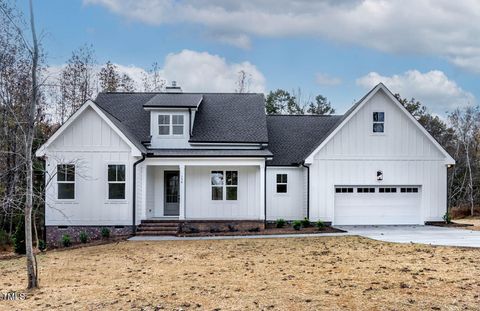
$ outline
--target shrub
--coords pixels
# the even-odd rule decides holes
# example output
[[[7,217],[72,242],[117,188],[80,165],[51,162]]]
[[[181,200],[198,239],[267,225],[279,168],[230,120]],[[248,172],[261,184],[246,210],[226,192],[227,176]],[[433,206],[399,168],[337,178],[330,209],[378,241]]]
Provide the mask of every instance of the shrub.
[[[249,229],[248,228],[248,232],[259,232],[260,230],[260,228],[258,227],[254,227]]]
[[[85,231],[81,231],[83,232],[80,232],[79,238],[81,243],[87,243],[88,239],[88,235]]]
[[[109,229],[105,227],[104,226],[101,230],[101,236],[104,238],[109,238],[110,236],[110,229]]]
[[[301,224],[304,228],[309,227],[311,223],[310,224],[310,220],[306,217],[301,221]]]
[[[46,244],[44,240],[40,240],[39,239],[38,248],[42,253],[46,248]]]
[[[450,224],[452,221],[450,213],[448,211],[444,214],[443,219],[447,224]]]
[[[235,226],[234,224],[228,224],[228,228],[229,232],[237,232],[238,230]]]
[[[300,230],[302,225],[302,221],[298,220],[294,220],[296,221],[293,221],[292,225],[293,229],[298,231],[299,230]]]
[[[0,229],[0,249],[3,250],[7,250],[8,246],[12,245],[12,242],[10,237],[7,233],[7,232],[2,229]]]
[[[322,230],[325,226],[324,222],[323,222],[320,220],[319,219],[316,223],[316,227],[320,230]]]
[[[276,223],[276,227],[279,228],[283,228],[285,226],[286,222],[284,219],[277,219],[275,223]]]
[[[23,220],[21,220],[17,226],[14,235],[13,239],[14,245],[14,249],[15,253],[20,254],[26,254],[25,235],[25,225]]]
[[[66,234],[65,233],[62,237],[62,245],[65,247],[70,247],[71,245],[71,240],[70,235]]]

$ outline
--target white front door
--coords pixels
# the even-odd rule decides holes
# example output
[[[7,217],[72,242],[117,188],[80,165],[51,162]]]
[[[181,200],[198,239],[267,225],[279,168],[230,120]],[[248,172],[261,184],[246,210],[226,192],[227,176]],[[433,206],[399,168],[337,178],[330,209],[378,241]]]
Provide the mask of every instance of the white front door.
[[[421,187],[416,186],[335,186],[335,193],[334,220],[334,225],[392,225],[423,224],[421,217]]]

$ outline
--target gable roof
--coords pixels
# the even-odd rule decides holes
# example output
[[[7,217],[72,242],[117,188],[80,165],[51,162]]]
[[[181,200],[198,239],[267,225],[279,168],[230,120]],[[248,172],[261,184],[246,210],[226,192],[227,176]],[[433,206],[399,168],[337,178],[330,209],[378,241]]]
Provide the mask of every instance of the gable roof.
[[[88,100],[71,116],[67,120],[63,125],[58,128],[55,132],[35,153],[37,157],[41,157],[45,155],[45,152],[49,145],[59,137],[71,123],[72,123],[89,107],[93,109],[120,137],[123,140],[131,147],[133,157],[134,156],[138,156],[147,149],[143,145],[135,141],[128,131],[124,126],[107,113],[100,108],[92,100]]]
[[[195,101],[201,98],[201,102],[196,113],[190,142],[221,143],[268,143],[268,138],[264,108],[264,94],[211,93],[100,93],[95,101],[100,107],[124,125],[125,129],[140,143],[150,142],[150,112],[144,109],[144,105],[155,103],[160,108],[166,108],[166,100],[172,99],[171,104],[168,104],[169,108],[173,107],[186,108]],[[178,99],[173,100],[178,95]]]
[[[332,130],[344,116],[330,115],[268,115],[267,120],[269,143],[268,149],[275,155],[272,160],[267,162],[267,165],[274,166],[281,166],[300,165],[303,161],[326,137],[331,130]]]
[[[377,92],[382,91],[389,97],[396,106],[406,114],[409,118],[420,130],[437,148],[445,157],[445,164],[455,164],[455,160],[451,156],[438,142],[413,116],[398,100],[392,93],[383,83],[379,83],[372,89],[360,100],[351,107],[341,118],[336,126],[332,128],[320,144],[311,151],[309,155],[305,159],[305,163],[309,164],[313,163],[313,156],[327,144],[335,135]]]

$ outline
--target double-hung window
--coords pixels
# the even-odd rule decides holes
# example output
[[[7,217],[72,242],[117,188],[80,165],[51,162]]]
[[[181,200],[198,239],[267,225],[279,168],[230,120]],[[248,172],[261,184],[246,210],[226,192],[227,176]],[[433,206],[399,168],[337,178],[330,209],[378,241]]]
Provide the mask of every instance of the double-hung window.
[[[287,179],[287,174],[277,174],[276,177],[276,192],[279,193],[287,193],[287,186],[288,188]]]
[[[384,133],[385,127],[384,129],[385,123],[385,113],[383,112],[373,112],[373,133]]]
[[[57,193],[58,195],[58,199],[72,200],[75,199],[75,164],[57,164],[57,181],[58,189]]]
[[[108,200],[125,200],[125,190],[126,186],[125,177],[125,165],[118,165],[108,165]]]
[[[238,171],[211,171],[211,186],[212,200],[237,200],[238,192]]]
[[[162,115],[158,115],[158,131],[159,135],[183,135],[184,131],[184,115],[176,115],[160,114]]]

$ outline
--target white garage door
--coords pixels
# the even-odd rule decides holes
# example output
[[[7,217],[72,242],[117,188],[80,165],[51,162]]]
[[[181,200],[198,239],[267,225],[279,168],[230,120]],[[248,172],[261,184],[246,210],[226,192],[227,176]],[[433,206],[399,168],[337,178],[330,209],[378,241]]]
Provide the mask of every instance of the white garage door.
[[[417,224],[424,224],[421,220],[421,210],[420,206],[421,190],[420,186],[337,186],[335,189],[334,225],[384,225]]]

